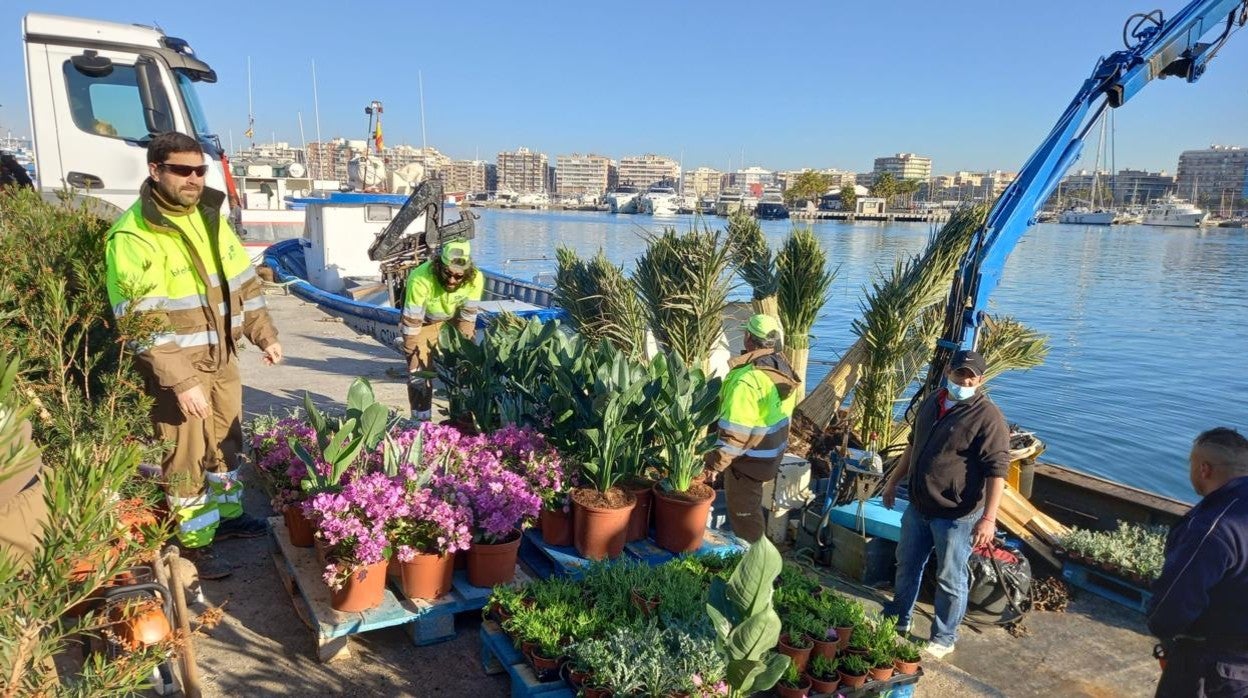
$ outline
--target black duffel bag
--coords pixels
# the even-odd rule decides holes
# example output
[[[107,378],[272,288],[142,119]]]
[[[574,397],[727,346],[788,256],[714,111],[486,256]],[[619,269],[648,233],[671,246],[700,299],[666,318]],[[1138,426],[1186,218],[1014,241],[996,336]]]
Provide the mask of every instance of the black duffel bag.
[[[990,545],[974,549],[968,561],[970,575],[967,620],[976,623],[1004,625],[1020,620],[1030,608],[1032,576],[1029,562],[1020,550],[1002,545],[994,540]]]

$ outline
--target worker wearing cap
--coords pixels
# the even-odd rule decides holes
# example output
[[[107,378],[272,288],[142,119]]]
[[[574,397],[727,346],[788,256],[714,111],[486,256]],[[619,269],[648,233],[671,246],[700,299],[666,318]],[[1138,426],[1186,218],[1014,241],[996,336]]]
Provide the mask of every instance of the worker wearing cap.
[[[401,318],[401,327],[404,351],[408,364],[408,395],[413,418],[423,420],[431,419],[432,397],[432,352],[444,322],[454,319],[457,328],[465,337],[474,338],[479,302],[483,297],[484,277],[472,262],[470,242],[464,240],[454,240],[443,244],[439,254],[413,269],[407,276],[405,298]]]
[[[721,387],[718,429],[719,440],[706,459],[707,483],[711,483],[718,475],[723,474],[729,519],[734,534],[750,543],[759,540],[764,532],[762,508],[763,484],[774,479],[788,444],[789,423],[797,398],[800,379],[781,352],[782,329],[778,320],[769,315],[755,314],[744,325],[744,352],[730,362],[730,370]]]
[[[995,520],[1009,465],[1009,429],[1001,411],[981,390],[987,367],[984,358],[977,351],[956,351],[945,373],[947,384],[927,397],[918,407],[908,446],[888,478],[883,493],[884,506],[893,508],[898,485],[904,478],[908,482],[909,504],[902,517],[893,602],[884,607],[884,613],[897,617],[898,632],[908,631],[925,564],[935,550],[937,584],[934,618],[928,652],[939,659],[953,651],[959,625],[966,611],[969,589],[968,561],[973,548],[990,543],[995,534]]]

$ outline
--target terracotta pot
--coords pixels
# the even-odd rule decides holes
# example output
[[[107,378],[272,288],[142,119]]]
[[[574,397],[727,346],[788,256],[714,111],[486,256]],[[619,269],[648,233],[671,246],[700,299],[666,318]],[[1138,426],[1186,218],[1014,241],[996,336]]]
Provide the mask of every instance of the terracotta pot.
[[[573,526],[575,548],[581,556],[593,560],[618,557],[622,554],[626,541],[627,528],[630,514],[636,503],[636,498],[624,491],[613,488],[613,492],[623,496],[627,503],[623,506],[612,508],[585,505],[575,497],[577,491],[574,491],[573,506],[574,521]]]
[[[572,528],[572,512],[565,512],[561,509],[556,510],[542,509],[540,515],[541,537],[546,544],[554,546],[571,546],[573,541]]]
[[[433,600],[451,591],[454,568],[454,560],[451,554],[440,555],[417,553],[410,562],[397,561],[397,566],[400,573],[400,584],[403,594],[410,599]]]
[[[806,668],[812,651],[812,647],[800,648],[795,647],[789,644],[790,639],[788,633],[781,635],[778,647],[778,651],[792,658],[793,662],[799,673],[803,672]]]
[[[806,674],[806,678],[811,682],[811,691],[815,694],[834,694],[837,690],[839,686],[839,675],[827,681],[821,680],[810,674]]]
[[[614,694],[612,690],[606,688],[598,687],[584,686],[583,690],[585,698],[612,698]]]
[[[886,681],[892,677],[895,669],[891,666],[886,667],[874,667],[869,670],[870,678],[875,681]]]
[[[514,579],[521,536],[517,530],[508,542],[493,544],[473,543],[467,553],[468,579],[472,585],[480,587],[489,587],[510,582]]]
[[[851,655],[855,655],[865,657],[869,654],[870,650],[865,648],[855,648],[851,647],[844,650],[844,653]]]
[[[383,560],[374,564],[360,567],[352,571],[351,575],[340,589],[332,592],[331,606],[334,610],[342,612],[361,612],[379,606],[384,598],[387,560]]]
[[[630,590],[630,598],[633,605],[641,612],[643,616],[648,617],[656,610],[661,601],[658,597],[648,598],[640,594],[635,588]]]
[[[588,672],[583,672],[572,669],[569,664],[567,674],[568,681],[574,690],[580,690],[588,676]]]
[[[531,662],[535,673],[540,681],[546,681],[553,677],[557,672],[559,668],[560,662],[559,658],[549,658],[542,655],[538,649],[534,648],[530,655]]]
[[[828,640],[814,640],[814,645],[811,656],[814,657],[823,657],[830,660],[836,657],[839,647],[839,637]]]
[[[917,673],[920,663],[919,661],[911,662],[906,662],[899,659],[894,659],[894,666],[896,673],[904,675],[911,675]]]
[[[783,698],[805,698],[811,686],[811,682],[803,677],[799,686],[795,687],[791,687],[787,686],[782,683],[777,683],[775,687],[777,694]]]
[[[313,547],[315,540],[315,526],[304,514],[301,505],[289,505],[282,511],[290,542],[293,546],[303,548]]]
[[[841,686],[847,688],[858,688],[862,686],[867,682],[868,674],[858,675],[851,675],[842,670],[838,670]]]
[[[697,551],[702,545],[710,509],[714,501],[714,492],[705,486],[700,485],[705,496],[700,500],[692,501],[663,491],[660,485],[655,485],[654,490],[655,540],[659,547],[677,554]],[[690,495],[699,487],[695,486],[690,491]]]
[[[169,636],[172,630],[169,622],[160,603],[154,599],[139,605],[127,608],[125,604],[117,606],[109,613],[112,622],[111,630],[125,647],[135,650],[156,645]]]
[[[838,650],[845,650],[848,646],[854,630],[853,626],[847,626],[843,627],[837,627],[835,628],[838,638]]]
[[[652,493],[652,484],[646,484],[636,487],[628,486],[624,488],[636,497],[636,504],[630,515],[626,536],[626,542],[632,542],[648,538],[650,533],[651,515],[653,498]]]

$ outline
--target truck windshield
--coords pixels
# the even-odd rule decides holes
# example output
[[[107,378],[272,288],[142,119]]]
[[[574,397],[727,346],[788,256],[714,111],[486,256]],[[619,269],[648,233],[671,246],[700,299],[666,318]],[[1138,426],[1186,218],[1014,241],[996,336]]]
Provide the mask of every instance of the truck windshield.
[[[194,80],[185,72],[181,70],[175,70],[180,91],[190,117],[195,134],[199,139],[210,138],[216,136],[209,127],[206,117],[194,86]]]

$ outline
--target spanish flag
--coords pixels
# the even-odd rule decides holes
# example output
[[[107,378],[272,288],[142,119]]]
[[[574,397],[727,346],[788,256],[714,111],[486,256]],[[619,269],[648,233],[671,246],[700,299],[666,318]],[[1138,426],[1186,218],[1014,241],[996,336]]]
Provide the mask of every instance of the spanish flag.
[[[381,153],[383,149],[383,140],[382,125],[380,119],[377,120],[374,137],[376,152]]]

